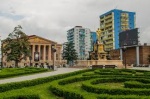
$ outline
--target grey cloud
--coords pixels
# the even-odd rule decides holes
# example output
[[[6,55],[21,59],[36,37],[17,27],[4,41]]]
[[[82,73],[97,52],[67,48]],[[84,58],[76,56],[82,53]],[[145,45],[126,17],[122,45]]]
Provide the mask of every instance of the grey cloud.
[[[4,16],[0,15],[0,20],[2,20],[0,23],[0,36],[1,34],[3,38],[7,36],[9,32],[13,31],[13,28],[19,24],[23,27],[23,31],[27,33],[29,35],[33,34],[41,36],[58,42],[61,43],[66,41],[66,38],[67,30],[77,25],[81,25],[84,27],[90,28],[92,31],[96,31],[96,30],[99,26],[99,15],[100,15],[106,12],[115,8],[116,8],[129,11],[135,11],[137,15],[136,18],[136,26],[141,28],[142,30],[140,36],[142,37],[140,38],[141,42],[150,42],[149,37],[150,37],[149,30],[150,24],[149,26],[150,20],[149,18],[150,12],[148,11],[150,2],[149,0],[137,0],[23,0],[1,0],[0,7],[0,11],[4,11],[6,13],[10,13],[10,14],[14,11],[16,16],[17,15],[24,16],[24,18],[18,20],[14,20]]]

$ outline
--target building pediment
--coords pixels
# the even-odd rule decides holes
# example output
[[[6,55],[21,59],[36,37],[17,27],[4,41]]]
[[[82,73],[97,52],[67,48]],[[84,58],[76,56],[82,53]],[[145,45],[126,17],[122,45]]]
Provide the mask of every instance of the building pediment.
[[[31,43],[44,44],[58,44],[55,42],[44,38],[34,35],[30,36],[29,37],[29,42]]]

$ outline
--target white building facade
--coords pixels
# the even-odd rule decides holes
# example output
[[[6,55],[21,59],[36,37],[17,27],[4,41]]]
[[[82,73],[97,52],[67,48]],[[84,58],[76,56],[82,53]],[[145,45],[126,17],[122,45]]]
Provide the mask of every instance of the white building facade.
[[[81,60],[85,60],[89,58],[89,51],[91,51],[91,44],[92,46],[91,42],[92,44],[91,39],[91,33],[90,29],[86,28],[84,28],[81,26],[75,26],[75,27],[67,31],[67,38],[68,42],[73,42],[75,45],[74,44],[75,48],[75,49],[78,54],[78,59]]]

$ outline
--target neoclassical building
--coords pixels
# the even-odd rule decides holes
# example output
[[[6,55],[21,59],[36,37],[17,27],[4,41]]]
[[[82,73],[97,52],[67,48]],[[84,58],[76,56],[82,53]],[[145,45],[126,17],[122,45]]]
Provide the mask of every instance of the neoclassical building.
[[[61,65],[63,64],[62,59],[62,52],[61,54],[62,49],[62,45],[57,43],[57,42],[52,41],[36,35],[31,35],[30,37],[29,35],[30,48],[31,52],[30,50],[31,53],[29,54],[32,55],[25,60],[22,60],[19,64],[19,66],[24,66],[28,65],[29,67],[29,65],[33,66],[40,65],[53,65],[54,62],[56,66],[57,65]],[[10,67],[8,66],[13,66],[15,64],[14,61],[8,62],[6,60],[6,55],[5,57],[3,53],[2,60],[2,62],[3,66]],[[56,51],[54,54],[51,47],[53,46],[56,50]]]

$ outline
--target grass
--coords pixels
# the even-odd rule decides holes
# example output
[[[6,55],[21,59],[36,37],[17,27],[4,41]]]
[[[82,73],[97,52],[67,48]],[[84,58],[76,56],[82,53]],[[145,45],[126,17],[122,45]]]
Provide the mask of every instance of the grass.
[[[29,67],[31,68],[5,68],[0,70],[0,79],[5,78],[15,77],[16,76],[27,75],[35,73],[44,72],[48,71],[48,69],[40,68],[35,68],[31,67],[33,68]]]
[[[97,85],[110,88],[124,88],[124,83],[115,83],[111,82],[113,83],[103,83],[97,84]]]
[[[8,97],[16,95],[32,94],[39,95],[40,97],[40,99],[64,99],[64,97],[59,97],[55,95],[49,90],[50,86],[52,86],[59,87],[61,91],[61,89],[63,89],[74,92],[77,92],[83,95],[85,99],[97,99],[98,96],[105,97],[107,97],[104,99],[107,99],[109,96],[109,99],[115,99],[117,97],[126,97],[122,99],[128,99],[130,97],[134,98],[138,98],[138,97],[146,99],[150,98],[150,96],[143,95],[139,95],[139,96],[133,94],[132,97],[130,94],[124,95],[119,95],[121,94],[116,95],[108,94],[107,93],[99,94],[89,92],[83,89],[82,88],[82,84],[86,83],[84,82],[89,82],[95,80],[95,78],[91,78],[96,75],[97,76],[96,79],[103,78],[101,79],[110,78],[114,78],[118,79],[118,83],[115,79],[115,81],[112,80],[111,82],[108,81],[94,85],[90,84],[93,86],[97,87],[97,86],[101,87],[101,86],[107,89],[112,89],[110,90],[117,89],[127,89],[124,86],[124,82],[120,82],[118,78],[117,76],[116,78],[116,73],[113,77],[112,73],[111,75],[109,75],[106,73],[110,71],[108,70],[92,70],[94,71],[90,71],[79,74],[72,76],[67,77],[60,79],[37,85],[34,86],[26,87],[19,89],[12,90],[0,93],[0,99],[3,99],[4,97]],[[115,72],[119,71],[121,75],[123,74],[128,76],[125,76],[131,78],[133,79],[137,77],[138,79],[138,75],[143,75],[139,77],[145,78],[146,78],[146,80],[150,79],[150,78],[146,76],[144,77],[144,73],[141,72],[137,72],[134,70],[136,72],[132,72],[132,70],[128,71],[129,70],[125,71],[117,70],[113,70],[110,72]],[[66,81],[73,78],[88,77],[86,76],[92,77],[88,79],[84,79],[79,81],[76,79],[68,83],[62,85],[58,83],[62,82],[60,81]],[[99,72],[103,72],[107,74],[106,75],[102,75],[100,73],[98,77],[98,73],[95,73],[95,71]],[[132,74],[139,74],[133,76]],[[28,68],[27,70],[24,71],[28,71]],[[122,77],[126,77],[124,76],[122,76]],[[140,90],[142,90],[141,88]],[[119,77],[119,74],[118,75]],[[132,75],[129,75],[130,74]]]

